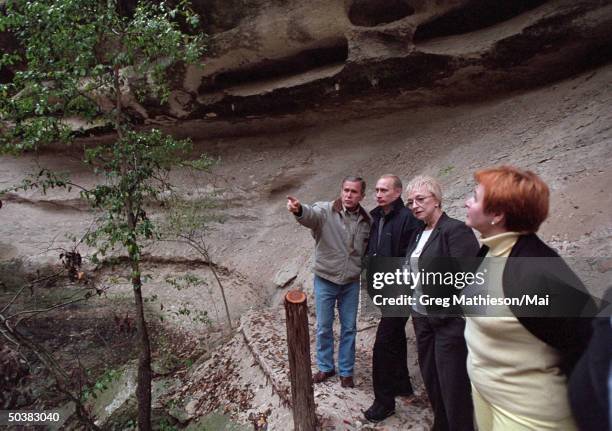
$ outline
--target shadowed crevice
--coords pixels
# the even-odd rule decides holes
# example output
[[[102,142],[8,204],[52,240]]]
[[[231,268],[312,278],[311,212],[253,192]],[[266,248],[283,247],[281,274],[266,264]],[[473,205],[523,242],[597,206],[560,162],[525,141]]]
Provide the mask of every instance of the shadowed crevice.
[[[351,23],[356,26],[368,27],[372,27],[397,21],[411,15],[415,12],[414,8],[405,0],[354,0],[349,9],[348,16]]]
[[[546,0],[500,0],[496,1],[484,0],[473,0],[462,7],[454,10],[433,20],[423,24],[418,27],[412,40],[416,43],[435,38],[467,33],[491,26],[510,19],[521,14],[544,4]]]
[[[199,89],[201,93],[216,91],[240,85],[256,83],[276,79],[287,78],[319,68],[344,63],[348,56],[348,43],[346,39],[337,39],[332,41],[326,46],[302,51],[295,55],[279,59],[265,60],[245,68],[220,73],[204,81]]]

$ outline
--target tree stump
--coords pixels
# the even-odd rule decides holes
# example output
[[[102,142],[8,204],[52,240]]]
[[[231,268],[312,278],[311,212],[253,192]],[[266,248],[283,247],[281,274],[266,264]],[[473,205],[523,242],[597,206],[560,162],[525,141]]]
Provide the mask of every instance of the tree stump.
[[[311,368],[308,320],[306,295],[302,291],[292,290],[287,293],[285,299],[288,352],[290,372],[293,417],[295,431],[314,431],[316,427],[316,418]]]

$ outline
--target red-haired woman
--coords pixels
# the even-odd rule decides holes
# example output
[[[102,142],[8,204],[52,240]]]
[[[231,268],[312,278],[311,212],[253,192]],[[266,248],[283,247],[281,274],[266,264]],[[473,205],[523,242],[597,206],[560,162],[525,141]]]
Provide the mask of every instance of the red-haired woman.
[[[548,317],[541,317],[512,305],[508,306],[506,317],[467,317],[465,333],[468,350],[467,368],[472,385],[472,394],[478,428],[486,431],[515,430],[572,430],[576,428],[570,409],[567,393],[567,377],[587,345],[591,332],[590,319],[578,318],[582,309],[595,306],[576,276],[550,247],[540,240],[535,233],[548,214],[549,202],[549,188],[535,173],[508,166],[501,166],[477,171],[474,176],[477,183],[474,194],[466,201],[467,213],[466,224],[482,233],[482,246],[479,257],[508,257],[504,264],[488,273],[489,290],[497,291],[507,299],[536,294],[562,300],[564,316],[558,313]],[[542,262],[542,257],[554,262],[554,275]]]

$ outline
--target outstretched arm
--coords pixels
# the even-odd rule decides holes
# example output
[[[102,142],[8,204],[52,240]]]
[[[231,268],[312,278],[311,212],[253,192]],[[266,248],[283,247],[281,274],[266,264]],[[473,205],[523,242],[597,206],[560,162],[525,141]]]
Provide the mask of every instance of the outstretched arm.
[[[287,210],[293,213],[299,223],[313,230],[316,230],[320,228],[324,219],[325,215],[320,205],[316,203],[311,206],[305,204],[301,204],[299,200],[291,196],[287,196]]]

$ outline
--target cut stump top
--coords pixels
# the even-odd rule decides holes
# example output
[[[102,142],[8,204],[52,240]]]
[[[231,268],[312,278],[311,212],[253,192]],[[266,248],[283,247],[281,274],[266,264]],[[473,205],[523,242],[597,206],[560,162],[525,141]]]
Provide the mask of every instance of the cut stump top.
[[[298,304],[302,303],[306,301],[306,296],[303,291],[295,290],[291,290],[286,294],[285,298],[287,302],[294,304]]]

